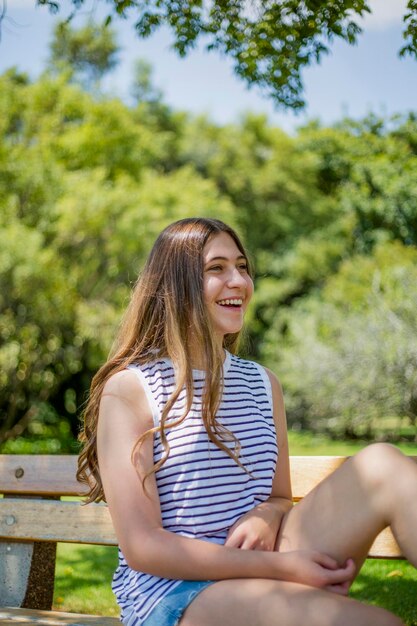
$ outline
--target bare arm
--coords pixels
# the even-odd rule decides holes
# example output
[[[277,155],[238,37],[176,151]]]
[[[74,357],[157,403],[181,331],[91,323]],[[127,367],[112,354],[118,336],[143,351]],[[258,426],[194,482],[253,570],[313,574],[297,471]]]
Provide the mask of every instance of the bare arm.
[[[186,538],[163,529],[156,484],[153,474],[146,482],[147,494],[143,489],[141,480],[131,460],[131,451],[138,437],[152,425],[152,415],[143,389],[134,372],[125,371],[113,376],[106,385],[101,403],[98,430],[98,453],[100,470],[107,502],[121,549],[130,567],[137,570],[163,577],[194,580],[207,579],[215,580],[246,577],[255,577],[291,580],[299,579],[302,572],[304,582],[317,586],[324,586],[336,580],[342,580],[346,575],[344,570],[338,569],[334,561],[316,553],[296,553],[281,554],[268,551],[249,551],[227,546],[222,546],[199,540]],[[153,439],[148,437],[143,445],[139,456],[135,461],[144,472],[153,466]]]

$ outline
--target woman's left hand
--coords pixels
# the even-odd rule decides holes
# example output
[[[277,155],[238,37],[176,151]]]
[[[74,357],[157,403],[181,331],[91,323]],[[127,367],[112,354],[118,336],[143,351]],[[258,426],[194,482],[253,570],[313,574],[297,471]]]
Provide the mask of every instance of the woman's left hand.
[[[282,517],[282,513],[272,503],[266,502],[259,505],[241,517],[230,529],[227,536],[225,546],[251,550],[270,551],[274,550],[276,540]]]

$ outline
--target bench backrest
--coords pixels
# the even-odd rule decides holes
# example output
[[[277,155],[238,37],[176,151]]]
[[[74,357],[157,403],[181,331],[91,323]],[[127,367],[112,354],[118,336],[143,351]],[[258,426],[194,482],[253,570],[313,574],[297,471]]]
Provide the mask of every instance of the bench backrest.
[[[0,493],[5,496],[0,502],[0,540],[71,542],[107,545],[116,545],[117,543],[107,506],[101,503],[85,505],[79,500],[60,500],[61,497],[82,496],[86,491],[85,486],[77,482],[75,477],[77,458],[73,455],[0,455]],[[345,462],[347,457],[339,456],[294,456],[290,458],[294,500],[299,501],[320,481]],[[382,532],[371,550],[370,556],[389,558],[399,558],[400,551],[389,530]]]

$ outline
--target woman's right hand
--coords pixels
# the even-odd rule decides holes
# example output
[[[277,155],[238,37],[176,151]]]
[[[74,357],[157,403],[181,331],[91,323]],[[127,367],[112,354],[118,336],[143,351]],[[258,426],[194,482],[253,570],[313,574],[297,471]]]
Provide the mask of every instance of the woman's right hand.
[[[279,552],[280,560],[280,577],[281,579],[327,590],[343,595],[347,595],[355,574],[355,565],[353,559],[348,559],[344,565],[340,566],[335,559],[327,555],[314,551],[291,551],[289,552]]]

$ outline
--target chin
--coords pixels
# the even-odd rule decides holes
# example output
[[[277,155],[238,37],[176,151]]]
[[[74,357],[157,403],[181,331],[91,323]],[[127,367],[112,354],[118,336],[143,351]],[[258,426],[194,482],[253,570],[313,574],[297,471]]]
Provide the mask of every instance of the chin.
[[[218,331],[223,337],[226,335],[234,334],[239,333],[242,329],[242,325],[237,326],[237,325],[233,327],[224,328],[224,327],[218,330],[220,331]]]

